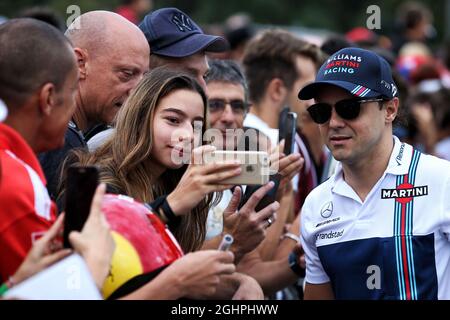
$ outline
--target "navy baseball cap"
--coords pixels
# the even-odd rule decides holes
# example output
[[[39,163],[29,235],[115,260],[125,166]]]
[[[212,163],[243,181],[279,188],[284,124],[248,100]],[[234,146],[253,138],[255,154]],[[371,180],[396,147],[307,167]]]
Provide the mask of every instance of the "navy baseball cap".
[[[298,97],[302,100],[308,100],[314,98],[317,94],[319,88],[325,84],[334,85],[346,90],[356,97],[367,99],[381,97],[389,100],[398,96],[398,92],[397,87],[393,79],[391,68],[384,58],[371,51],[358,48],[344,48],[334,54],[322,65],[317,74],[315,82],[311,83],[300,90]]]
[[[202,30],[190,17],[180,10],[176,8],[163,8],[147,14],[139,25],[139,27],[145,35],[151,47],[151,52],[162,56],[180,58],[189,56],[201,51],[214,52],[223,52],[229,49],[229,44],[223,37],[204,34]]]

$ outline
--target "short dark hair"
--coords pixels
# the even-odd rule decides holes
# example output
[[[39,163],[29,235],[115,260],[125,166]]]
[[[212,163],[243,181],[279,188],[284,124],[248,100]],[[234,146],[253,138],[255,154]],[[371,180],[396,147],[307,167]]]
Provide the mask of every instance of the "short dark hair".
[[[417,1],[409,1],[401,4],[398,9],[397,15],[400,25],[405,29],[414,29],[418,25],[424,20],[432,20],[433,18],[432,12],[423,4]]]
[[[317,45],[310,43],[308,43],[303,46],[303,48],[299,51],[299,55],[311,59],[317,70],[321,67],[323,63],[325,63],[327,56]]]
[[[209,69],[205,80],[207,84],[214,81],[229,83],[238,84],[242,86],[244,90],[245,96],[245,102],[248,102],[248,88],[246,80],[244,75],[239,66],[235,61],[229,60],[209,60]]]
[[[19,107],[38,89],[46,83],[53,83],[57,90],[61,89],[69,73],[75,66],[72,48],[69,40],[56,28],[42,21],[28,18],[11,19],[0,26],[0,97],[10,108]]]
[[[340,35],[332,35],[325,39],[321,46],[321,50],[326,54],[330,56],[337,52],[338,51],[344,48],[351,47],[356,47],[358,46],[354,43],[346,39],[344,36]]]
[[[63,19],[56,11],[48,7],[35,6],[35,7],[27,8],[20,13],[19,18],[31,18],[39,20],[48,23],[63,32],[65,31],[65,27]]]
[[[161,56],[157,54],[151,53],[150,58],[150,69],[153,69],[159,67],[164,66],[173,61],[176,61],[180,59],[181,58],[173,58],[169,57]]]
[[[291,88],[299,76],[297,70],[295,60],[300,53],[302,49],[307,43],[288,32],[280,29],[272,29],[263,32],[250,41],[244,53],[243,63],[249,87],[249,94],[252,103],[257,103],[261,100],[270,81],[275,78],[281,79],[287,88]]]

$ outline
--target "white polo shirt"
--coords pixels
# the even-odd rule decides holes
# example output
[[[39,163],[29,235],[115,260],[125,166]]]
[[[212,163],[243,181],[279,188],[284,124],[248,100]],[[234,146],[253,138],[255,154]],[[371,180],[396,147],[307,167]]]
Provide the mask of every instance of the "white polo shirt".
[[[394,147],[387,169],[363,202],[355,192],[343,179],[342,166],[339,164],[334,175],[310,193],[302,209],[301,226],[302,243],[306,256],[306,282],[313,284],[320,284],[330,282],[337,299],[450,299],[450,162],[421,153],[394,137]]]

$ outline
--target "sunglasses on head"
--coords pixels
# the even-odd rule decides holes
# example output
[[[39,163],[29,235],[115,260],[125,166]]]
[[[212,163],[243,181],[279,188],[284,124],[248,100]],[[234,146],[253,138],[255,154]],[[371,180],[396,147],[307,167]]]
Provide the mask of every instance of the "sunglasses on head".
[[[246,104],[243,100],[236,99],[238,100],[233,100],[229,101],[222,99],[209,99],[208,106],[209,104],[209,111],[212,113],[218,112],[222,112],[224,111],[227,104],[229,104],[234,114],[244,114],[249,106],[250,105]]]
[[[361,104],[371,102],[380,102],[385,100],[381,98],[374,98],[376,99],[359,100],[353,99],[349,99],[338,101],[334,106],[336,112],[342,119],[347,120],[354,120],[359,116],[361,108]],[[332,115],[332,111],[333,105],[326,103],[317,103],[310,106],[307,110],[314,122],[318,124],[323,124],[329,121]]]

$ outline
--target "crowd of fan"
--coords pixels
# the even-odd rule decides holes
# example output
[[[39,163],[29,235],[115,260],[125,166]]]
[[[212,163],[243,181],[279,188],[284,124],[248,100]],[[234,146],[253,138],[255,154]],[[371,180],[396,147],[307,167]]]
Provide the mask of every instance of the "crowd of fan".
[[[450,77],[444,50],[435,54],[426,44],[433,17],[426,8],[413,3],[402,9],[402,33],[391,39],[362,28],[353,29],[344,36],[331,36],[320,44],[313,44],[283,29],[257,30],[246,16],[236,16],[228,20],[222,36],[205,34],[191,18],[177,8],[164,8],[148,13],[148,5],[135,5],[146,13],[141,22],[124,7],[117,11],[130,19],[109,11],[95,11],[84,13],[65,29],[58,20],[45,19],[45,15],[31,11],[0,24],[0,98],[2,102],[0,132],[0,278],[3,293],[75,252],[83,258],[97,287],[105,298],[128,299],[302,299],[305,262],[299,239],[301,207],[309,192],[331,175],[335,164],[307,110],[313,101],[298,100],[299,90],[314,80],[318,69],[328,56],[345,47],[361,47],[375,51],[390,63],[400,92],[402,116],[394,128],[395,134],[424,152],[450,160]],[[174,163],[173,153],[185,155],[195,139],[195,124],[200,122],[202,135],[209,128],[219,129],[225,139],[229,130],[254,128],[267,138],[258,148],[269,153],[276,160],[281,180],[274,202],[258,210],[258,202],[275,186],[271,181],[246,198],[246,186],[231,186],[220,182],[241,173],[240,165],[234,162],[216,164]],[[131,231],[118,228],[115,218],[103,213],[105,193],[125,195],[148,205],[168,229],[159,235],[168,243],[179,247],[180,255],[170,263],[153,268],[145,268],[144,259],[160,259],[166,252],[151,253],[154,243],[141,239],[144,253],[138,251],[142,270],[129,274],[135,266],[115,234],[132,232],[135,221],[130,212],[125,224]],[[65,171],[72,165],[96,165],[100,174],[100,183],[93,200],[89,217],[81,231],[70,233],[71,249],[63,249],[60,240],[64,217]],[[294,154],[285,155],[274,129],[282,129],[283,113],[288,109],[298,114]],[[216,143],[200,139],[200,145],[192,149],[189,159],[215,149],[229,149],[235,138]],[[225,233],[235,240],[228,251],[217,250]],[[108,288],[107,284],[120,277],[124,279]],[[165,232],[175,237],[167,240]]]

